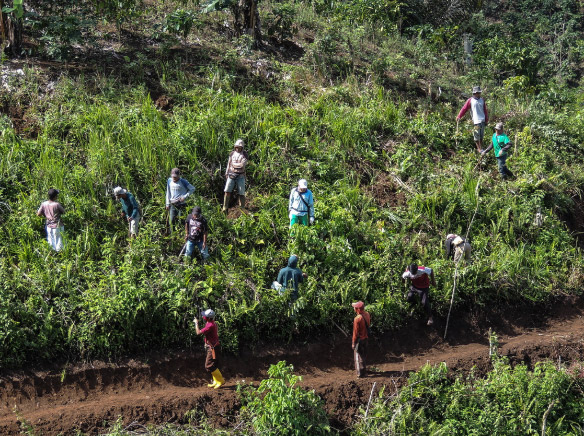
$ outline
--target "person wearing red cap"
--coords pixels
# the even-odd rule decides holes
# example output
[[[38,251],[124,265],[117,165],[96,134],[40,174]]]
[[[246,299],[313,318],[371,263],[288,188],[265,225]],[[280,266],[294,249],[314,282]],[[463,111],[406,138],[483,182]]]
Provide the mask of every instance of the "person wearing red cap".
[[[352,346],[354,353],[355,368],[358,378],[366,376],[366,358],[370,324],[370,314],[364,310],[364,303],[361,301],[355,303],[351,303],[357,315],[354,319],[353,325]]]

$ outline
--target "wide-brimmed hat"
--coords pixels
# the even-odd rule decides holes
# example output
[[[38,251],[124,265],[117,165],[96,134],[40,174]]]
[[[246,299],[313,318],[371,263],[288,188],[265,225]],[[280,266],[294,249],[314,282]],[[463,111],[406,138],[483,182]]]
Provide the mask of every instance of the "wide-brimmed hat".
[[[122,188],[122,187],[119,186],[114,188],[113,192],[115,196],[119,196],[127,193],[127,190]]]
[[[472,92],[473,94],[478,93],[482,93],[482,91],[480,87],[481,86],[475,86],[472,88]]]

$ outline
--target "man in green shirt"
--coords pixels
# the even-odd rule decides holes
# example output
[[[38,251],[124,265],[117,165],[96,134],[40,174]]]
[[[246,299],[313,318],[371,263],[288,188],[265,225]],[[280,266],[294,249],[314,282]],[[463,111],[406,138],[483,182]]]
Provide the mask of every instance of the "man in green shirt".
[[[114,192],[115,198],[121,202],[122,208],[122,218],[127,218],[129,226],[129,236],[134,239],[138,233],[140,217],[141,218],[139,206],[133,194],[126,190],[118,186],[119,187],[114,188]]]
[[[503,180],[513,177],[513,175],[506,165],[506,160],[508,156],[507,151],[512,146],[510,139],[503,131],[503,123],[497,123],[495,127],[495,132],[493,135],[491,144],[486,150],[481,151],[481,155],[483,155],[492,149],[494,149],[495,156],[497,160],[499,173],[500,173]]]

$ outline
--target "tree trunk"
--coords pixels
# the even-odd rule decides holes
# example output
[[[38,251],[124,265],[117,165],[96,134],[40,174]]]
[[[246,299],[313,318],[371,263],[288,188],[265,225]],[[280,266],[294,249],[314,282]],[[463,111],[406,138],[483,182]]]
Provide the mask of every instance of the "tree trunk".
[[[261,32],[259,12],[257,5],[257,0],[239,0],[232,6],[232,10],[234,17],[234,24],[235,30],[238,35],[247,34],[252,36],[256,44],[261,44]]]
[[[4,46],[4,52],[9,55],[15,56],[19,56],[22,50],[23,30],[23,20],[11,16],[2,12],[1,9],[5,6],[3,0],[0,0],[0,35],[1,41]]]

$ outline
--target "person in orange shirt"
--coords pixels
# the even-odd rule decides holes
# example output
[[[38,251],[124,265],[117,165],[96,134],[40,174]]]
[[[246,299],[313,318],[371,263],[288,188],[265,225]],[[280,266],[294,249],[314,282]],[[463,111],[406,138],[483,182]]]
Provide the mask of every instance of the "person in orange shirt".
[[[364,302],[360,301],[352,304],[352,305],[357,315],[354,319],[353,325],[352,346],[354,353],[355,368],[358,377],[360,378],[366,376],[366,359],[370,325],[370,314],[364,310]]]

